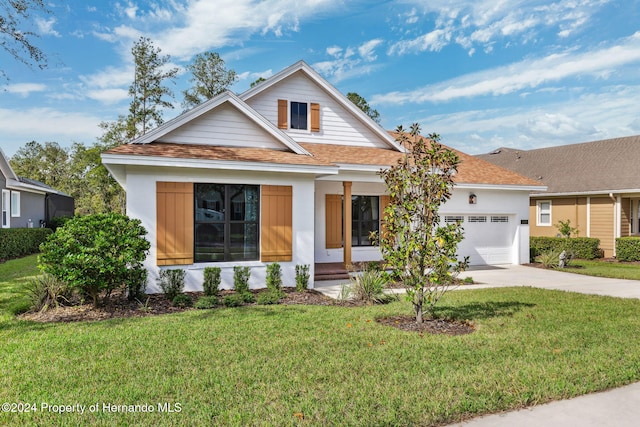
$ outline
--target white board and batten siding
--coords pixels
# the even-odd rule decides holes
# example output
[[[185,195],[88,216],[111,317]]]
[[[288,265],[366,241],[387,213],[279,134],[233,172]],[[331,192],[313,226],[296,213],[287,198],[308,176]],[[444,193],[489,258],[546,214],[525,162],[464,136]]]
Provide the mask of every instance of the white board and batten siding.
[[[289,136],[297,142],[321,143],[370,147],[388,148],[387,144],[377,135],[326,92],[303,74],[299,72],[245,101],[272,123],[277,123],[278,115],[277,104],[278,98],[296,102],[319,103],[321,112],[320,117],[321,127],[319,132],[313,132],[302,130],[290,130],[286,131]]]
[[[279,142],[265,130],[249,119],[244,114],[228,103],[226,103],[181,127],[160,138],[159,142],[234,147],[246,147],[280,149],[287,149]]]

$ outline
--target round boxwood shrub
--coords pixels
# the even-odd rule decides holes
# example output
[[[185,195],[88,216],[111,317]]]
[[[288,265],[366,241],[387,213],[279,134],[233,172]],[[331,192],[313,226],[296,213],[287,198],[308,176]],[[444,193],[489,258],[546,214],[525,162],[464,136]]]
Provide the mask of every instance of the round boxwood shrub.
[[[115,213],[97,214],[73,218],[59,228],[40,246],[41,254],[38,259],[40,269],[67,283],[71,287],[79,290],[92,298],[94,306],[98,305],[99,297],[103,292],[107,298],[117,287],[139,292],[144,289],[147,273],[142,265],[151,244],[145,239],[146,231],[139,220]]]

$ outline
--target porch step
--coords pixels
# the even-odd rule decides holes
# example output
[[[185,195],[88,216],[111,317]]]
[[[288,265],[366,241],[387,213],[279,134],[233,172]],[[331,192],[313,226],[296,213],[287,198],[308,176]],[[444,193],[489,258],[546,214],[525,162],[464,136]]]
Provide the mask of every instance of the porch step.
[[[320,263],[315,265],[314,281],[331,280],[348,280],[350,276],[344,267],[342,263]]]
[[[344,272],[346,273],[340,274],[330,274],[314,275],[314,281],[319,281],[340,280],[349,280],[350,277],[348,273]]]

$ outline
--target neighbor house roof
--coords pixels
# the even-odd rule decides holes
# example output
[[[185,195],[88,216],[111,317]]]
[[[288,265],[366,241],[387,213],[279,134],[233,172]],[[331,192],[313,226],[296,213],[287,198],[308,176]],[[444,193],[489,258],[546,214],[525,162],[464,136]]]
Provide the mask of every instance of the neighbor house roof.
[[[0,173],[6,178],[6,187],[11,189],[36,193],[39,194],[47,193],[65,195],[65,194],[41,182],[16,175],[2,149],[0,149]]]
[[[519,173],[546,185],[549,193],[602,193],[640,190],[640,177],[637,172],[640,161],[640,135],[591,142],[528,150],[521,150],[510,148],[501,148],[490,153],[477,156],[479,158]]]

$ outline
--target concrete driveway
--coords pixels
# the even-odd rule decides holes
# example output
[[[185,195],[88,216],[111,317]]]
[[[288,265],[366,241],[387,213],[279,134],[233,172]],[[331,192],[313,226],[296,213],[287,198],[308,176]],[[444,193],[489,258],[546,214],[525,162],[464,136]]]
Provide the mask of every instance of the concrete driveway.
[[[581,293],[603,295],[625,298],[640,298],[640,281],[634,280],[613,279],[588,276],[578,274],[518,265],[505,265],[503,266],[487,266],[471,268],[459,276],[463,278],[469,276],[480,284],[460,287],[459,289],[476,289],[486,287],[524,286],[577,292]]]

